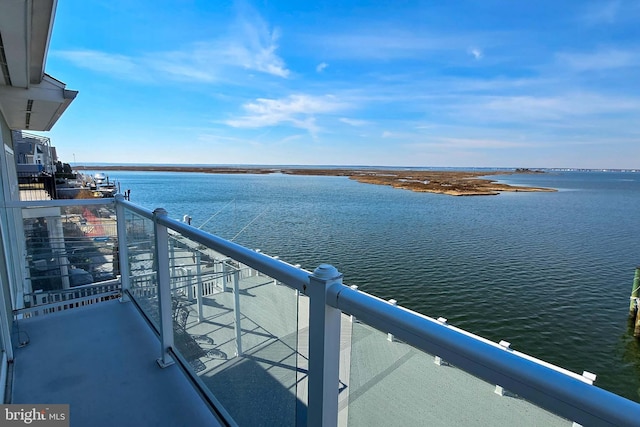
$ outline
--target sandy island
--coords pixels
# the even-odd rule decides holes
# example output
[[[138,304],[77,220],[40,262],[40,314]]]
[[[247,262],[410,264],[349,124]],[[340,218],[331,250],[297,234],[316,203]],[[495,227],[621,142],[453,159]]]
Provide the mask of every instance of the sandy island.
[[[491,179],[487,179],[486,175],[506,175],[526,173],[545,173],[526,169],[517,169],[513,171],[426,171],[422,170],[336,169],[288,168],[214,167],[109,165],[110,166],[76,166],[74,170],[131,171],[193,172],[206,173],[233,174],[266,174],[277,173],[297,175],[332,176],[345,176],[362,183],[382,185],[419,192],[425,192],[458,196],[496,195],[502,192],[552,192],[556,189],[533,187],[515,186],[499,183]]]

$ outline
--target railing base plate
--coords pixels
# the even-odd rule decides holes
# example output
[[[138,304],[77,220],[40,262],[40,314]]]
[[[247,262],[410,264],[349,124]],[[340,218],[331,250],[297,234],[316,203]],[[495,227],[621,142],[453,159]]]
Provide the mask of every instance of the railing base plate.
[[[160,358],[156,360],[156,361],[159,366],[164,369],[165,368],[175,364],[175,360],[174,362],[171,358],[169,361],[165,361],[161,358]]]

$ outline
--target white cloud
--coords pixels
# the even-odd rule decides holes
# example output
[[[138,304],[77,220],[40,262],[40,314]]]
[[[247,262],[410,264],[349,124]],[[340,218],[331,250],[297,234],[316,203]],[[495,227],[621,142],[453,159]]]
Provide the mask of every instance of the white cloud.
[[[215,82],[224,78],[236,80],[237,68],[242,68],[284,78],[289,77],[290,73],[281,57],[277,55],[279,32],[277,28],[273,29],[252,9],[244,8],[235,25],[230,28],[227,34],[218,39],[214,40],[196,42],[183,46],[176,50],[161,51],[129,56],[94,50],[81,49],[52,52],[78,66],[125,79],[146,81],[171,80],[206,82]]]
[[[640,107],[640,99],[626,98],[584,93],[568,93],[568,94],[551,97],[517,96],[509,96],[493,98],[486,103],[482,108],[498,111],[502,114],[516,116],[559,119],[574,116],[586,116],[612,113],[637,112]]]
[[[219,80],[220,64],[215,62],[214,49],[198,44],[182,51],[162,52],[135,57],[90,50],[74,50],[53,52],[52,54],[63,58],[78,66],[127,80],[153,82],[167,80],[213,82]]]
[[[622,25],[629,24],[633,26],[637,25],[637,21],[640,16],[640,3],[636,0],[600,0],[602,1],[582,2],[586,4],[582,13],[577,15],[577,19],[581,23],[591,26],[616,25]]]
[[[60,57],[78,66],[100,72],[106,73],[128,79],[141,80],[148,76],[148,68],[140,61],[134,58],[123,55],[113,54],[93,50],[81,49],[76,50],[54,51],[51,55]]]
[[[589,24],[611,24],[615,22],[618,16],[620,8],[620,0],[614,0],[612,1],[607,1],[589,4],[585,12],[581,18],[584,21]]]
[[[329,65],[325,62],[323,62],[317,65],[319,66],[316,67],[316,71],[319,73],[323,72],[328,66]]]
[[[631,51],[616,49],[609,49],[607,50],[602,50],[592,53],[558,53],[556,56],[561,65],[568,66],[577,71],[597,70],[614,69],[640,65],[640,56],[637,51]]]
[[[253,9],[245,4],[241,9],[236,24],[233,29],[225,54],[239,65],[249,69],[263,72],[285,78],[289,76],[290,72],[286,67],[284,62],[276,53],[278,46],[277,42],[280,36],[280,32],[278,28],[271,29],[265,20]]]
[[[358,127],[368,125],[370,122],[363,120],[344,118],[339,118],[339,121],[355,127]]]
[[[631,97],[582,92],[567,92],[552,96],[514,95],[477,97],[450,103],[443,108],[447,111],[447,116],[454,119],[453,123],[463,123],[467,125],[476,125],[489,129],[513,129],[515,125],[529,133],[538,133],[542,134],[559,133],[565,136],[606,131],[610,132],[619,131],[629,133],[630,129],[628,123],[637,119],[640,108],[640,99]],[[587,140],[593,136],[584,135]]]
[[[320,129],[316,123],[315,115],[340,111],[348,107],[346,103],[341,102],[332,96],[314,96],[298,94],[279,99],[273,99],[259,98],[254,101],[243,105],[246,115],[238,118],[226,121],[227,125],[238,128],[256,128],[288,124],[308,131],[314,137]]]
[[[426,52],[452,50],[469,45],[459,35],[455,37],[431,34],[418,34],[401,29],[389,29],[385,31],[364,29],[344,33],[324,34],[320,36],[309,37],[304,41],[312,47],[333,58],[385,60],[403,58],[418,58],[423,56]],[[374,25],[369,26],[373,28],[378,28]]]
[[[517,142],[508,140],[473,138],[457,138],[443,137],[435,139],[435,142],[430,143],[414,144],[411,146],[418,147],[428,147],[437,146],[454,149],[499,149],[532,146],[537,144]]]
[[[281,140],[278,141],[279,144],[284,144],[288,143],[292,141],[298,140],[304,136],[303,134],[294,134],[281,139]]]
[[[475,60],[479,60],[482,59],[483,55],[483,51],[478,48],[470,48],[468,51],[469,54],[473,56]]]

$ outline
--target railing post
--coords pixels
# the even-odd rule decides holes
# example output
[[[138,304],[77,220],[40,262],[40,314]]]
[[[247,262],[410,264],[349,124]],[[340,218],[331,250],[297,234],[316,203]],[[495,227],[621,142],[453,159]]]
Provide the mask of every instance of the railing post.
[[[331,286],[342,284],[342,275],[335,267],[325,264],[321,264],[310,277],[309,288],[305,291],[309,297],[309,317],[308,402],[307,425],[328,427],[337,425],[338,419],[339,363],[340,347],[340,329],[341,311],[327,305],[327,291]]]
[[[169,246],[169,274],[171,285],[172,290],[177,287],[177,281],[176,279],[177,275],[175,265],[175,255],[174,240],[169,238],[168,242]]]
[[[168,216],[167,211],[161,208],[157,208],[153,212],[155,244],[155,256],[157,271],[157,280],[160,321],[161,349],[161,356],[157,361],[160,366],[164,368],[173,364],[174,362],[169,353],[169,350],[174,347],[172,308],[170,282],[169,257],[169,246],[168,231],[166,227],[158,223],[158,218]]]
[[[230,273],[230,271],[229,267],[226,262],[223,261],[221,266],[222,274],[222,288],[223,292],[227,292],[229,291],[227,287],[228,277]]]
[[[193,297],[193,280],[192,269],[188,268],[186,269],[187,273],[186,275],[187,289],[187,298],[189,302],[192,302],[194,298]]]
[[[434,355],[434,363],[439,366],[446,365],[446,364],[439,355]],[[437,320],[440,324],[445,325],[447,325],[448,319],[447,319],[443,317],[439,317]]]
[[[219,259],[214,259],[213,262],[213,275],[214,279],[213,279],[216,287],[222,289],[223,293],[225,289],[224,286],[224,277],[222,271],[222,263]]]
[[[242,356],[243,353],[241,335],[242,335],[241,324],[240,300],[239,283],[239,270],[235,270],[233,273],[233,281],[234,303],[234,311],[235,319],[234,326],[236,338],[236,356]]]
[[[196,273],[197,289],[196,287],[197,295],[197,304],[198,318],[198,322],[202,322],[204,320],[203,307],[203,287],[201,271],[201,258],[200,251],[196,249],[195,253],[196,265]]]
[[[355,323],[356,319],[354,315],[350,315],[350,321],[351,323]],[[358,290],[358,286],[356,285],[351,285],[350,288],[356,291]]]
[[[277,279],[274,278],[273,281],[273,285],[276,286],[278,285],[278,283]],[[274,256],[273,259],[275,260],[279,260],[279,256]]]
[[[387,335],[387,340],[391,342],[394,342],[395,338],[393,334],[389,333]],[[392,299],[388,300],[389,303],[390,304],[393,306],[397,306],[397,302],[395,299]]]
[[[121,194],[115,194],[115,202],[117,226],[118,250],[118,264],[121,280],[121,295],[120,302],[127,302],[130,300],[127,292],[130,288],[130,271],[127,240],[125,210],[124,205],[120,203],[124,200],[124,196]]]

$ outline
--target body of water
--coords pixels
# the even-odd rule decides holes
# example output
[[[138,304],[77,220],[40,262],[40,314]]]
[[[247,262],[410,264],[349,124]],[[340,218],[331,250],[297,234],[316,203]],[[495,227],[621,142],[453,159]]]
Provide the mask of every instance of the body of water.
[[[640,173],[606,172],[551,172],[543,174],[500,176],[503,181],[514,184],[558,188],[556,193],[505,193],[498,196],[460,197],[413,192],[359,183],[344,177],[133,172],[110,172],[110,178],[119,180],[123,190],[130,189],[132,201],[150,209],[163,206],[177,220],[187,213],[196,227],[206,222],[202,229],[312,270],[321,263],[331,263],[344,273],[344,282],[386,299],[393,298],[400,304],[430,316],[447,318],[449,323],[495,341],[507,340],[514,348],[576,372],[589,371],[598,375],[596,385],[640,402],[640,351],[627,322],[629,299],[635,266],[640,264]]]

